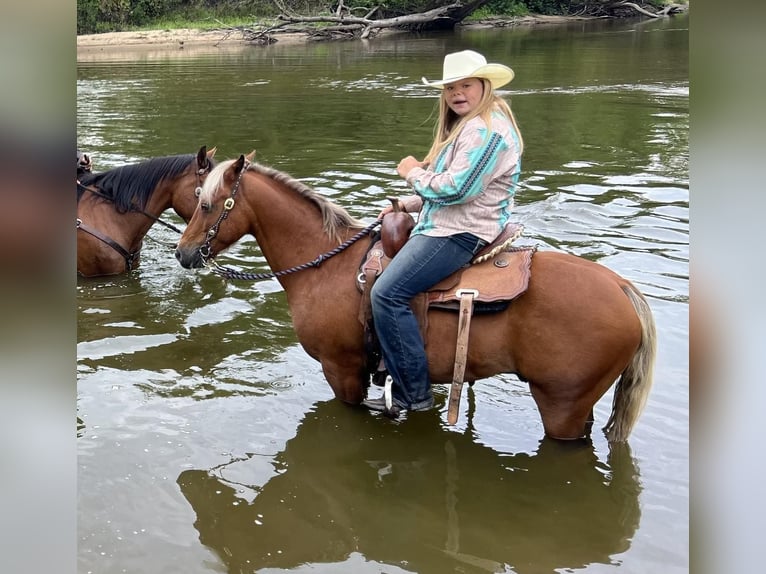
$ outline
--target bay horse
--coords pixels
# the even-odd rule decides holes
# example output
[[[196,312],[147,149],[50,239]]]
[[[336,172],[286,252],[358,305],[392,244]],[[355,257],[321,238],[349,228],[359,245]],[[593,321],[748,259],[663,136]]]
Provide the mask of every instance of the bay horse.
[[[79,276],[90,277],[113,275],[129,272],[138,266],[144,236],[164,211],[171,207],[185,221],[189,220],[197,205],[197,197],[205,178],[213,167],[216,148],[209,150],[203,145],[197,153],[158,157],[96,173],[78,169],[77,190],[77,271]]]
[[[598,263],[565,253],[536,251],[531,259],[531,274],[527,289],[502,311],[473,316],[464,377],[468,383],[503,373],[511,373],[528,383],[547,437],[572,440],[588,435],[593,421],[593,406],[616,381],[611,414],[603,429],[610,442],[626,442],[643,408],[651,388],[656,350],[656,326],[647,300],[632,283]],[[343,209],[289,175],[251,161],[252,155],[219,163],[206,179],[197,207],[177,245],[176,258],[185,269],[214,264],[214,257],[246,234],[253,235],[273,273],[285,291],[296,336],[307,353],[319,363],[336,398],[355,405],[363,401],[370,383],[362,324],[358,319],[361,297],[354,280],[371,242],[354,240],[370,230]],[[458,313],[429,309],[425,341],[432,384],[450,384],[456,355]]]

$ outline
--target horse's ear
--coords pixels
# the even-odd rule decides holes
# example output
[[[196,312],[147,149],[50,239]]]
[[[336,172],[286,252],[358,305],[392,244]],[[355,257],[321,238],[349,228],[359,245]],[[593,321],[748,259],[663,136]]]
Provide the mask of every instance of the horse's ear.
[[[235,174],[239,174],[242,170],[245,164],[246,159],[244,155],[240,155],[233,165],[233,169]]]
[[[253,162],[256,154],[256,150],[253,150],[253,151],[246,155],[245,158],[248,162]]]
[[[207,148],[203,144],[199,150],[197,156],[197,160],[198,166],[203,167],[207,165]]]
[[[217,146],[215,146],[207,152],[207,157],[212,159],[214,157],[217,150]]]

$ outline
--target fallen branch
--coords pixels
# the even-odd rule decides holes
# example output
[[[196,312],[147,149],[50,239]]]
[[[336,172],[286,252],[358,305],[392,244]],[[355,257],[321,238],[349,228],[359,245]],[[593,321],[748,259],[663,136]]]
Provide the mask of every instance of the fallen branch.
[[[243,31],[243,36],[248,42],[262,45],[266,45],[274,43],[277,41],[272,35],[279,32],[287,32],[284,28],[289,25],[289,22],[282,22],[267,27],[262,30],[258,31],[247,29],[246,30],[249,35],[246,37]]]
[[[334,23],[350,27],[375,29],[386,28],[395,28],[401,26],[410,26],[416,24],[425,24],[441,19],[450,19],[450,13],[466,7],[462,2],[454,2],[454,3],[416,14],[408,14],[380,20],[372,20],[368,17],[375,13],[375,9],[362,18],[355,16],[295,16],[281,13],[277,18],[291,23]]]
[[[642,14],[653,18],[657,18],[661,17],[661,15],[653,13],[632,2],[620,2],[614,6],[623,6],[631,8]]]
[[[672,13],[684,12],[687,8],[687,6],[676,4],[672,4],[666,5],[663,9],[656,13],[650,11],[632,2],[623,1],[613,5],[613,7],[628,7],[646,16],[653,18],[667,17]]]
[[[289,28],[291,22],[281,22],[255,28],[247,26],[228,26],[217,20],[215,21],[221,24],[221,29],[224,33],[218,41],[213,45],[217,47],[233,34],[238,32],[241,36],[243,41],[259,45],[266,45],[276,43],[277,39],[273,36],[277,34],[294,33],[305,33],[308,31],[303,28],[295,29]]]

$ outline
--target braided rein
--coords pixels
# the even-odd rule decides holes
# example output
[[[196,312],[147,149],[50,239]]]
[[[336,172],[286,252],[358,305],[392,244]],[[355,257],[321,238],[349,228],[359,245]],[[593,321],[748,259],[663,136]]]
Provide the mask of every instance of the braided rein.
[[[328,252],[319,255],[312,261],[280,271],[275,272],[261,273],[244,272],[232,268],[219,265],[214,259],[207,259],[203,258],[204,265],[214,273],[227,279],[255,280],[253,281],[275,278],[312,268],[317,268],[325,261],[342,252],[365,236],[370,234],[374,228],[381,224],[382,220],[378,219],[335,248]]]

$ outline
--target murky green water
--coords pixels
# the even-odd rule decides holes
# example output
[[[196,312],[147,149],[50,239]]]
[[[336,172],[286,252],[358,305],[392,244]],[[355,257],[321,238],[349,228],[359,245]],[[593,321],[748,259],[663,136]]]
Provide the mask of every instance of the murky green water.
[[[372,41],[218,50],[137,52],[124,56],[82,58],[78,63],[78,147],[91,153],[97,170],[154,156],[196,152],[200,145],[218,146],[218,160],[257,150],[257,159],[305,181],[359,218],[371,221],[390,194],[406,192],[394,169],[401,156],[426,152],[432,133],[435,93],[420,84],[420,76],[439,77],[444,53],[470,47],[514,68],[516,77],[507,90],[527,143],[515,217],[525,225],[526,240],[597,260],[637,283],[649,298],[658,326],[660,346],[653,393],[627,448],[610,452],[601,433],[594,433],[592,448],[571,449],[542,439],[542,425],[526,385],[509,376],[477,382],[456,427],[446,426],[445,389],[436,389],[440,410],[396,423],[336,402],[316,363],[297,345],[285,299],[276,281],[228,283],[210,274],[183,270],[173,258],[174,232],[154,226],[138,271],[124,278],[81,281],[78,285],[79,572],[517,572],[687,572],[689,528],[688,384],[689,132],[688,18],[651,22],[608,22],[386,38]],[[252,271],[268,270],[256,244],[250,238],[235,246],[222,261]],[[596,426],[606,423],[611,395],[597,405]]]

